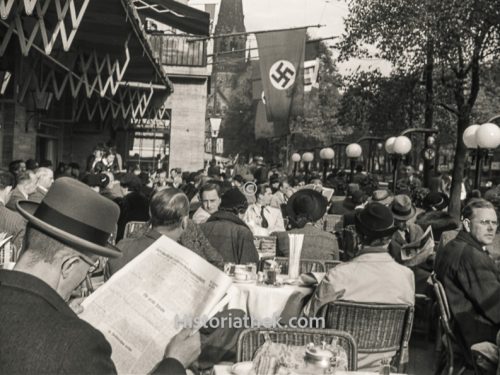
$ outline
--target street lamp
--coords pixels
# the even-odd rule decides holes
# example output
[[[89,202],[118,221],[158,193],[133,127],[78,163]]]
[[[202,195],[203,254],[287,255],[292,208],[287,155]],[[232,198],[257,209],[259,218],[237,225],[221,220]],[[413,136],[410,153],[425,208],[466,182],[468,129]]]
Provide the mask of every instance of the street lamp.
[[[305,152],[302,156],[302,161],[304,162],[306,185],[309,181],[309,165],[313,160],[314,158],[314,154],[311,152]]]
[[[323,181],[325,184],[326,180],[326,176],[328,167],[335,154],[333,149],[328,147],[326,148],[321,149],[319,155],[323,162]]]
[[[463,134],[463,142],[467,148],[475,150],[475,158],[476,164],[474,188],[478,189],[480,188],[481,168],[481,163],[483,158],[487,158],[491,150],[498,147],[500,144],[500,129],[496,124],[490,123],[486,123],[481,125],[475,124],[466,128]]]
[[[293,175],[295,178],[297,170],[299,162],[301,161],[301,155],[298,153],[293,153],[291,157],[291,158],[294,163]]]
[[[212,141],[212,160],[215,160],[216,150],[216,143],[219,132],[222,119],[220,118],[210,118],[210,126]]]
[[[346,156],[349,158],[350,162],[350,181],[352,184],[354,175],[354,170],[356,159],[360,157],[362,153],[362,149],[360,145],[356,143],[350,143],[346,148]]]
[[[402,156],[410,152],[412,146],[411,142],[409,138],[403,135],[404,136],[392,137],[386,140],[385,146],[386,152],[391,155],[393,163],[393,192],[396,192],[397,173]]]

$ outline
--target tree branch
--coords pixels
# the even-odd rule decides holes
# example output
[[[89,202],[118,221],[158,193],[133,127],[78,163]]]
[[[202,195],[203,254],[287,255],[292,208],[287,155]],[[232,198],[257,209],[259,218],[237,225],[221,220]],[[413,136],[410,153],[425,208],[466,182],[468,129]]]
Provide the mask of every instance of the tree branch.
[[[445,109],[453,114],[457,116],[459,115],[459,112],[455,109],[444,103],[439,102],[438,105],[439,106]]]

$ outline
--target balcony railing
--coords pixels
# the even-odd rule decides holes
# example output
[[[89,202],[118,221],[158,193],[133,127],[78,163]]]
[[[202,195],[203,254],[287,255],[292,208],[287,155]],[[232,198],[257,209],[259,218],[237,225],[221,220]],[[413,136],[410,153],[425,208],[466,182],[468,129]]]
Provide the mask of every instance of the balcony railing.
[[[153,34],[149,36],[154,55],[159,60],[162,65],[179,66],[203,67],[207,65],[206,40],[189,42],[188,39],[192,39],[192,36],[182,35]]]

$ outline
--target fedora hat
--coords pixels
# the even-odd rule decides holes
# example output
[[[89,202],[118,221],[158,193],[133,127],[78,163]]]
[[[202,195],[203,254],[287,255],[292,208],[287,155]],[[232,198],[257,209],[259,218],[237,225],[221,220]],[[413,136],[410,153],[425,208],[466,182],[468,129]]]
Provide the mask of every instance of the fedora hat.
[[[391,209],[378,202],[370,202],[362,209],[355,213],[355,226],[357,231],[366,236],[373,239],[381,238],[389,236],[395,231],[394,222],[394,218]]]
[[[295,220],[300,217],[306,219],[311,222],[315,222],[323,217],[326,211],[327,205],[326,198],[321,193],[311,189],[303,189],[294,193],[288,200],[286,208],[287,215],[293,220]]]
[[[449,199],[447,195],[441,192],[429,192],[431,193],[427,194],[423,200],[422,205],[425,210],[430,210],[439,211],[447,207],[449,203]]]
[[[40,203],[23,200],[17,202],[17,208],[20,214],[29,221],[31,225],[48,235],[76,250],[85,253],[89,253],[112,258],[120,257],[121,253],[117,248],[108,244],[108,239],[115,230],[120,211],[118,205],[97,193],[81,182],[68,177],[61,177],[55,181],[44,198]]]
[[[416,210],[412,202],[410,197],[404,194],[396,195],[391,205],[392,212],[394,217],[394,219],[404,221],[411,219],[416,213]]]
[[[391,204],[392,203],[394,198],[391,193],[387,190],[383,189],[385,190],[374,190],[370,199],[370,201],[374,202],[378,202],[382,204],[387,206]]]

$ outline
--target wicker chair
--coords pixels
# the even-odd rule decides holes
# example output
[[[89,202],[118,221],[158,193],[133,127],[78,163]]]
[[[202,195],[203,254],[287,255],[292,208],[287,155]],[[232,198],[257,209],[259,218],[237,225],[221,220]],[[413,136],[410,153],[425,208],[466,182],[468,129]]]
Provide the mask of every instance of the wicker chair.
[[[239,335],[237,346],[237,362],[251,361],[257,349],[263,345],[265,341],[265,333],[267,333],[273,342],[297,346],[304,346],[311,342],[319,344],[323,341],[330,342],[334,337],[338,339],[337,343],[346,351],[348,358],[348,370],[353,371],[357,370],[357,347],[354,338],[349,334],[345,332],[329,329],[319,329],[307,328],[303,329],[291,328],[250,328],[245,330]]]
[[[125,227],[124,232],[123,238],[134,238],[140,236],[149,226],[149,222],[137,221],[132,221],[127,223]]]
[[[454,374],[454,344],[457,340],[451,328],[450,322],[451,318],[451,313],[444,288],[441,282],[437,278],[434,272],[431,277],[440,313],[440,326],[441,330],[444,334],[443,338],[446,352],[446,362],[447,374],[450,375]],[[463,366],[456,374],[461,374],[467,369]],[[441,340],[440,336],[437,340]]]
[[[313,272],[325,272],[325,268],[323,262],[324,261],[309,259],[300,259],[300,265],[299,274]],[[288,269],[289,259],[286,257],[277,257],[273,258],[281,265],[281,274],[288,274]]]
[[[335,301],[324,306],[319,314],[324,315],[326,328],[349,332],[355,338],[359,353],[374,353],[396,351],[392,364],[397,367],[398,372],[404,372],[408,359],[408,349],[414,313],[414,306],[399,304],[386,304],[364,303],[349,301]]]
[[[330,214],[326,214],[323,218],[324,227],[323,229],[328,232],[334,232],[342,230],[343,224],[343,215]]]
[[[333,261],[323,261],[324,269],[325,267],[325,272],[327,272],[331,269],[337,266],[337,265],[342,263],[341,261],[337,261],[331,260]]]

